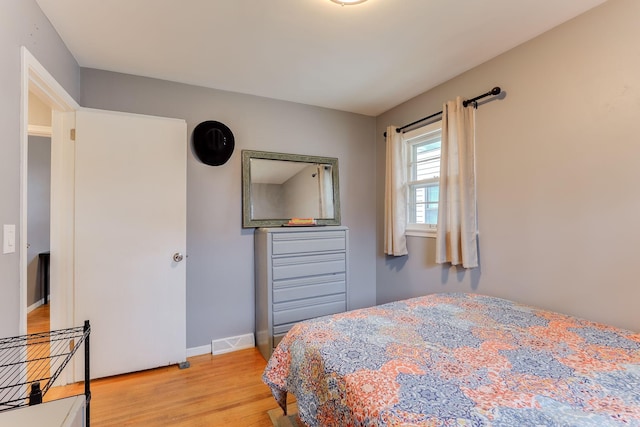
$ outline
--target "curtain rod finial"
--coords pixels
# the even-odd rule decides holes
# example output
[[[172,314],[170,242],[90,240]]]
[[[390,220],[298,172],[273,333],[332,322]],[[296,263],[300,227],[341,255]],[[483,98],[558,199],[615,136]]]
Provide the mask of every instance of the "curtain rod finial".
[[[400,128],[396,128],[396,133],[401,133],[402,131],[402,129]],[[383,135],[386,139],[387,136],[387,134],[386,130],[383,134]]]
[[[501,90],[501,88],[499,87],[495,87],[491,90],[491,94],[493,95],[497,95],[500,94]]]

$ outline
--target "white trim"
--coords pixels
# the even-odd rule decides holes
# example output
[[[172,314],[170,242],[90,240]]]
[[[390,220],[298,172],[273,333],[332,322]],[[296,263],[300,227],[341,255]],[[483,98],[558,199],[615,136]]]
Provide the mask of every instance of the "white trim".
[[[27,313],[26,309],[27,287],[27,252],[25,243],[27,238],[27,195],[28,173],[28,107],[29,87],[30,81],[29,76],[30,72],[28,51],[23,46],[21,54],[21,91],[20,114],[20,216],[19,239],[20,244],[19,251],[19,280],[20,284],[19,301],[19,335],[27,334]]]
[[[27,308],[27,313],[30,313],[37,308],[43,305],[44,305],[44,299],[42,298],[36,302],[28,307]]]
[[[28,136],[30,136],[51,137],[52,133],[52,127],[50,126],[35,125],[29,124],[28,127]]]
[[[413,138],[439,130],[442,126],[442,121],[441,119],[426,125],[417,128],[407,132],[403,133],[402,138],[405,143],[409,140]]]
[[[217,355],[240,350],[255,347],[255,342],[253,333],[243,335],[213,340],[211,346],[211,351],[213,355]]]
[[[437,228],[419,224],[408,224],[405,231],[405,235],[410,236],[418,237],[435,238],[436,236]]]
[[[25,78],[29,84],[26,88],[26,92],[25,105],[28,101],[28,92],[31,91],[53,110],[62,111],[75,111],[81,107],[27,49],[24,45],[21,48],[23,67],[23,83]],[[29,118],[27,109],[25,118]]]
[[[201,347],[187,348],[186,351],[186,356],[187,358],[195,356],[203,355],[212,353],[212,346],[210,345],[199,346]]]
[[[63,112],[52,110],[52,117],[51,158],[50,249],[52,254],[50,273],[50,291],[53,302],[50,309],[51,329],[58,329],[76,326],[87,319],[75,319],[74,302],[74,229],[75,219],[74,214],[75,142],[70,139],[70,129],[75,126],[75,112]]]

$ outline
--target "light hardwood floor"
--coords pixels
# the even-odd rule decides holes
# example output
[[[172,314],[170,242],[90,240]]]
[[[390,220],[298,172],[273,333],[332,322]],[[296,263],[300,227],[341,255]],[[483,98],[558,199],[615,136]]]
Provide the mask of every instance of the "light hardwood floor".
[[[181,370],[176,365],[135,373],[95,380],[91,382],[91,423],[92,427],[113,426],[198,426],[272,427],[267,411],[277,407],[268,387],[260,380],[266,363],[257,349],[253,348],[217,356],[205,355],[188,358],[191,367]],[[43,305],[28,315],[28,328],[30,333],[49,329],[49,305]],[[84,393],[84,387],[81,383],[62,387],[51,387],[44,400],[49,400]]]

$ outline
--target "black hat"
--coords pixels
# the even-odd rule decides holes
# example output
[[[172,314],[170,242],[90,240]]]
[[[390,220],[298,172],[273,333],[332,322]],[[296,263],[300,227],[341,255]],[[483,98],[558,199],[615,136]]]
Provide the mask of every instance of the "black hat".
[[[234,137],[230,129],[222,123],[215,121],[204,121],[196,126],[193,133],[194,149],[197,156],[203,163],[214,166],[222,165],[228,161],[233,152],[235,144]]]

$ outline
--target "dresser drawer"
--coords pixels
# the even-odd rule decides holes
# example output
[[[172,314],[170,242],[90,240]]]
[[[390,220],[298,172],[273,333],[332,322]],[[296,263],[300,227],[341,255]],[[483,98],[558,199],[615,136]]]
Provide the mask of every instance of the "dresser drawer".
[[[332,274],[334,275],[308,277],[275,281],[273,287],[273,302],[278,303],[293,300],[309,298],[346,292],[346,273]]]
[[[297,322],[292,322],[294,323],[288,323],[279,325],[274,327],[273,330],[273,334],[276,335],[280,335],[284,336]]]
[[[272,249],[273,255],[277,255],[296,254],[314,252],[341,251],[346,251],[346,235],[344,231],[315,231],[311,232],[281,233],[273,234]]]
[[[297,324],[297,322],[292,322],[294,323],[289,323],[281,325],[275,326],[273,329],[273,347],[275,350],[275,348],[286,334],[293,326]]]
[[[275,349],[280,342],[284,337],[286,333],[285,331],[285,333],[273,335],[273,344],[272,348]]]
[[[274,258],[272,264],[272,270],[273,280],[280,280],[298,277],[344,273],[346,270],[346,255],[343,251],[342,253],[325,254],[301,256],[290,257]]]
[[[346,310],[346,298],[345,294],[333,295],[281,303],[273,304],[273,322],[274,328],[279,325],[300,321],[321,316],[343,312]]]

